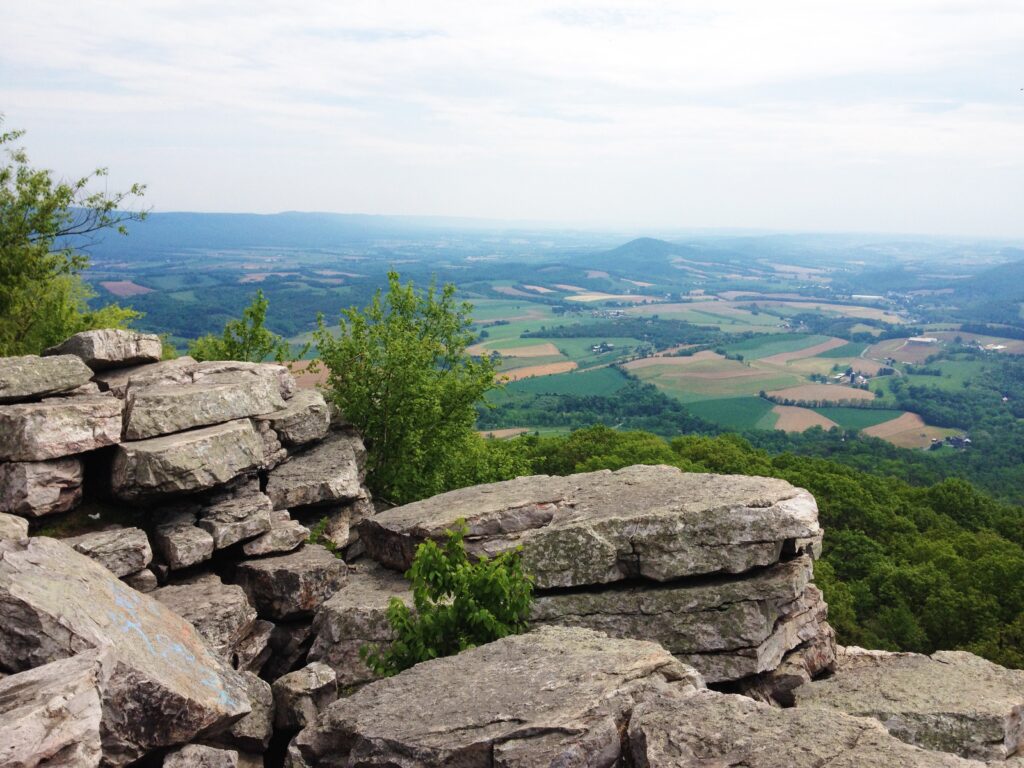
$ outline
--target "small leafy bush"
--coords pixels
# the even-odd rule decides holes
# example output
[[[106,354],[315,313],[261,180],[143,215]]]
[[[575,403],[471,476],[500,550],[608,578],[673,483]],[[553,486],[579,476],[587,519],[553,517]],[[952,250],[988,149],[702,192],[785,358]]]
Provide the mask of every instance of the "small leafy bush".
[[[502,553],[493,558],[479,557],[475,563],[471,561],[464,548],[465,524],[461,520],[457,527],[446,532],[446,539],[442,545],[430,540],[419,545],[411,568],[405,575],[412,583],[414,605],[412,610],[397,598],[391,598],[386,616],[397,637],[389,648],[382,650],[376,646],[363,646],[360,656],[377,675],[391,676],[420,662],[457,653],[525,630],[532,598],[533,582],[523,569],[519,550]]]

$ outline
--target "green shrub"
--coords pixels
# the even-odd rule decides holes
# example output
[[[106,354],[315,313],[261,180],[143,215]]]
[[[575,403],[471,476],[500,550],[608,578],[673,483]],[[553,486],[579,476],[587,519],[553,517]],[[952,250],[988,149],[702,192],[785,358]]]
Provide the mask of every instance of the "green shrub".
[[[519,550],[502,553],[493,558],[480,557],[474,564],[466,553],[463,540],[468,529],[461,520],[457,527],[447,532],[443,546],[431,540],[419,544],[411,569],[405,574],[412,584],[414,605],[411,609],[398,598],[391,598],[386,616],[397,637],[388,649],[382,650],[376,646],[363,646],[360,656],[377,675],[391,676],[422,661],[451,655],[525,630],[532,598],[533,580],[523,571]]]

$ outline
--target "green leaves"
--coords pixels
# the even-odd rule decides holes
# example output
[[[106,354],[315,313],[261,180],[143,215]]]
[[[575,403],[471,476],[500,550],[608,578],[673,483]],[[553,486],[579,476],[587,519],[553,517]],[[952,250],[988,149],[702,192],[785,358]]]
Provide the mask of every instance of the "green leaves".
[[[362,433],[368,447],[367,482],[379,497],[401,504],[451,488],[459,451],[474,430],[475,404],[495,385],[495,368],[490,358],[475,359],[465,351],[475,338],[470,329],[470,304],[455,301],[455,286],[447,285],[440,290],[432,283],[424,293],[416,290],[411,282],[403,285],[396,271],[388,274],[388,293],[377,292],[368,306],[343,310],[336,333],[331,331],[321,317],[315,337],[320,356],[329,371],[327,395]]]
[[[443,545],[428,540],[418,547],[412,566],[405,576],[412,582],[413,604],[411,609],[395,597],[390,601],[387,616],[396,638],[387,650],[365,645],[359,654],[374,672],[383,676],[393,675],[422,661],[447,656],[525,630],[532,598],[532,581],[523,570],[519,552],[505,552],[493,558],[480,557],[475,563],[471,561],[464,549],[465,524],[461,520],[457,527],[447,532]]]
[[[280,363],[292,361],[306,353],[309,344],[294,357],[287,342],[280,336],[270,331],[264,325],[269,304],[262,291],[258,290],[251,304],[242,311],[242,318],[228,321],[220,337],[210,333],[189,343],[189,354],[198,361],[217,360],[228,360],[258,362],[271,358]]]

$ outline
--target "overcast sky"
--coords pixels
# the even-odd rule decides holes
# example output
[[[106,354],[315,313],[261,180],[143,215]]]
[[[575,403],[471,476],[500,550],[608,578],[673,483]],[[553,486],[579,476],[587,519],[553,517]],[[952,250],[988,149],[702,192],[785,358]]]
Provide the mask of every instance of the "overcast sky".
[[[0,107],[7,128],[26,128],[25,144],[34,162],[70,175],[109,165],[111,188],[142,180],[155,210],[275,212],[285,210],[444,215],[553,221],[588,226],[667,229],[709,227],[950,233],[1024,238],[1024,0],[678,0],[674,2],[397,1],[125,0],[4,0],[0,5]]]

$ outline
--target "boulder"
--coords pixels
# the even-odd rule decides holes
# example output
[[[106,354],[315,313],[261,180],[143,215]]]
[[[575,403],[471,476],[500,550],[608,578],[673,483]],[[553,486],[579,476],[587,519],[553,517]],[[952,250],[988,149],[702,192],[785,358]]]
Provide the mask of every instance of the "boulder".
[[[255,363],[236,361],[207,361],[199,364],[193,375],[193,382],[227,380],[240,381],[247,380],[255,383],[258,379],[267,379],[276,383],[281,397],[285,400],[290,400],[298,389],[294,378],[286,366],[272,363]]]
[[[633,764],[637,768],[714,768],[732,766],[747,768],[899,768],[984,768],[983,764],[909,746],[893,738],[876,722],[831,711],[774,708],[740,695],[716,693],[704,690],[685,698],[661,696],[652,697],[635,708],[628,727],[628,740]]]
[[[271,470],[288,459],[288,451],[282,445],[276,434],[266,421],[256,419],[254,425],[262,445],[264,459],[261,465],[260,470]]]
[[[121,766],[156,748],[188,742],[199,733],[227,726],[251,710],[240,676],[214,656],[191,625],[161,603],[126,586],[103,567],[56,539],[42,538],[0,541],[0,627],[0,664],[6,671],[19,672],[96,648],[111,647],[114,662],[103,692],[102,737],[105,763]]]
[[[73,547],[76,551],[89,557],[102,565],[116,576],[122,577],[146,568],[152,560],[152,551],[146,533],[138,528],[113,528],[106,530],[93,532],[65,539],[63,542]]]
[[[259,673],[271,656],[270,642],[275,628],[273,623],[258,619],[254,624],[249,634],[244,637],[236,647],[235,656],[236,668],[241,671]]]
[[[236,568],[235,581],[242,586],[261,618],[274,620],[289,619],[313,615],[320,605],[342,587],[347,577],[347,568],[344,562],[319,545],[308,545],[297,551],[286,555],[240,562]]]
[[[376,679],[376,675],[360,657],[360,649],[365,645],[387,646],[395,637],[386,615],[389,601],[396,596],[408,605],[412,606],[412,594],[409,583],[399,574],[372,563],[361,562],[351,567],[349,577],[344,587],[322,605],[316,615],[313,625],[314,640],[309,652],[309,660],[324,662],[336,671],[339,686],[346,688]]]
[[[140,592],[147,593],[151,592],[159,586],[158,578],[154,572],[147,568],[145,568],[122,577],[121,580],[129,586]]]
[[[798,687],[795,692],[796,706],[809,710],[831,709],[858,716],[876,718],[896,739],[925,748],[983,760],[1004,760],[1024,748],[1024,670],[1006,669],[967,652],[941,651],[929,656],[906,653],[893,653],[847,648],[838,653],[835,675]]]
[[[33,403],[0,406],[0,461],[33,462],[64,457],[116,444],[120,441],[123,403],[110,395],[85,395],[67,398],[57,397]]]
[[[192,384],[193,375],[199,364],[190,356],[183,356],[175,359],[117,369],[98,372],[93,378],[100,388],[124,400],[127,396],[128,390],[153,386],[180,385]]]
[[[179,570],[211,559],[214,549],[214,541],[211,534],[195,525],[196,515],[189,511],[179,511],[171,514],[155,528],[153,538],[154,546],[171,570]]]
[[[14,403],[27,400],[37,399],[50,395],[71,391],[89,382],[93,372],[78,357],[71,355],[64,355],[52,357],[41,357],[33,355],[15,357],[0,357],[0,404]]]
[[[368,489],[363,488],[363,492],[360,498],[340,505],[333,505],[323,508],[321,519],[326,518],[328,522],[322,532],[322,536],[338,548],[348,547],[359,541],[359,522],[377,513],[370,498]],[[321,514],[321,508],[315,508],[317,514]]]
[[[29,528],[28,521],[23,518],[4,513],[0,513],[0,540],[5,539],[18,539],[27,537]]]
[[[798,646],[786,654],[777,668],[745,680],[731,690],[759,701],[789,708],[795,704],[794,691],[800,686],[813,680],[834,669],[837,655],[836,635],[831,626],[823,622],[818,636]]]
[[[61,343],[44,351],[44,356],[65,355],[73,355],[79,357],[90,369],[97,370],[123,367],[159,361],[162,355],[162,343],[158,335],[140,333],[135,331],[118,329],[103,329],[80,332]]]
[[[151,596],[192,624],[208,645],[220,659],[234,666],[238,647],[253,629],[257,618],[256,612],[247,599],[243,590],[235,585],[223,584],[217,576],[208,574],[176,585],[162,587],[152,592]]]
[[[298,521],[292,520],[287,510],[276,510],[271,512],[271,526],[270,530],[245,543],[242,548],[243,552],[246,556],[253,557],[272,554],[281,554],[293,551],[304,543],[310,535],[309,529],[302,525]]]
[[[112,473],[112,489],[121,499],[134,500],[160,494],[187,493],[210,489],[227,482],[260,464],[262,460],[261,444],[249,419],[243,419],[187,432],[119,445],[113,462]]]
[[[428,538],[439,539],[462,518],[468,526],[467,552],[490,555],[521,546],[525,568],[535,576],[537,588],[570,587],[607,583],[638,577],[659,581],[712,573],[738,573],[777,562],[784,553],[817,552],[821,537],[815,500],[808,492],[779,479],[687,473],[668,466],[635,466],[612,472],[606,470],[563,477],[534,476],[453,491],[426,500],[387,510],[363,521],[359,532],[370,556],[388,566],[403,571],[410,566],[417,544]]]
[[[34,766],[73,768],[93,768],[100,765],[101,753],[102,692],[113,663],[110,651],[90,650],[68,658],[60,659],[0,680],[0,765],[11,768]]]
[[[227,729],[208,738],[209,744],[228,749],[235,749],[242,753],[262,753],[267,749],[273,733],[274,715],[274,697],[270,684],[251,673],[245,673],[243,677],[247,686],[247,693],[252,709],[250,713],[233,724]]]
[[[289,447],[301,446],[322,439],[327,435],[330,425],[330,416],[329,409],[321,393],[315,390],[304,389],[296,392],[283,409],[261,416],[256,420],[266,422],[276,434],[282,445]]]
[[[162,764],[163,768],[238,768],[239,762],[238,751],[221,749],[203,745],[191,744],[173,751],[165,756]]]
[[[271,497],[275,509],[285,509],[298,506],[353,500],[362,496],[363,467],[365,460],[365,451],[361,440],[353,434],[341,432],[332,434],[323,441],[270,471],[265,492]]]
[[[655,643],[609,638],[589,630],[551,627],[489,643],[454,656],[427,661],[390,678],[370,683],[351,696],[334,702],[314,723],[299,733],[290,746],[292,765],[324,766],[369,765],[537,766],[542,765],[613,766],[623,758],[620,734],[627,726],[635,703],[660,691],[681,697],[703,686],[699,676]]]
[[[210,377],[201,383],[186,385],[172,384],[160,386],[132,387],[127,394],[124,424],[124,440],[139,440],[267,413],[285,407],[276,382],[267,378],[244,377],[237,380]]]
[[[238,494],[225,497],[204,508],[199,517],[196,524],[211,534],[216,549],[221,549],[270,531],[272,527],[271,511],[272,505],[269,498],[257,490],[243,490]]]
[[[657,642],[695,668],[710,682],[738,679],[777,666],[783,654],[794,646],[773,642],[773,637],[789,625],[783,619],[798,609],[810,582],[812,565],[810,557],[805,555],[791,561],[778,563],[747,578],[719,577],[692,583],[686,581],[648,586],[617,586],[536,596],[530,622],[541,625],[580,626],[604,632],[613,637],[645,639]]]
[[[321,711],[338,698],[337,676],[332,668],[319,662],[314,662],[301,669],[286,674],[276,680],[272,686],[275,716],[274,723],[277,729],[293,732],[314,724]]]
[[[27,517],[36,517],[69,511],[80,503],[82,497],[83,467],[81,460],[76,458],[62,458],[48,461],[26,462],[13,462],[0,465],[0,512],[7,512]]]

